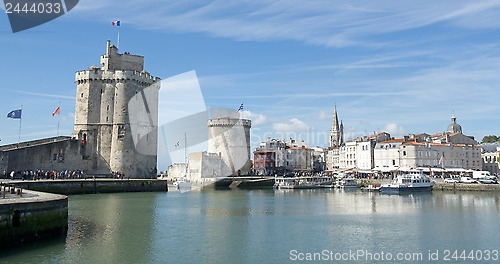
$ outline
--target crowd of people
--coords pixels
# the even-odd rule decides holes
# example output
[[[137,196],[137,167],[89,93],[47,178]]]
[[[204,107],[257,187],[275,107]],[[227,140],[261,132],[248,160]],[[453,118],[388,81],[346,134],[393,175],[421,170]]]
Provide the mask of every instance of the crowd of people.
[[[12,172],[3,171],[3,179],[9,179],[34,180],[57,179],[84,179],[85,175],[83,171],[79,170],[71,170],[57,171],[51,170],[47,171],[43,170],[24,170],[22,171],[10,171]]]

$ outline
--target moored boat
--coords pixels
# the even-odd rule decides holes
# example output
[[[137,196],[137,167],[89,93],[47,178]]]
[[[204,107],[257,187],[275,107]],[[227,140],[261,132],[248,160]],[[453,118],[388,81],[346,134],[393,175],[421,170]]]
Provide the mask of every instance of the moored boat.
[[[308,176],[306,177],[276,177],[274,187],[278,189],[307,189],[328,188],[332,188],[333,186],[334,178],[330,177],[319,176]]]
[[[390,183],[382,184],[379,191],[385,192],[397,191],[395,192],[403,191],[427,191],[431,190],[435,183],[435,182],[425,175],[419,172],[418,173],[414,173],[399,175],[394,181]]]
[[[367,185],[369,186],[362,187],[361,190],[368,191],[380,191],[381,187],[380,186],[378,187],[375,185]]]
[[[360,186],[360,184],[358,184],[355,178],[349,178],[351,177],[347,178],[338,179],[336,183],[336,186],[340,188],[359,188]]]

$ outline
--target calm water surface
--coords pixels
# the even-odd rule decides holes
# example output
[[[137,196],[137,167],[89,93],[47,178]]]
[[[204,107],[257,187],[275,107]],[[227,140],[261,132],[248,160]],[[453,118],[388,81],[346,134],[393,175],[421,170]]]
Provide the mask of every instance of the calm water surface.
[[[285,191],[263,190],[212,190],[206,191],[155,193],[134,193],[79,195],[69,197],[70,224],[67,237],[43,242],[2,253],[0,257],[0,263],[289,263],[296,257],[307,257],[307,253],[321,253],[324,249],[334,254],[360,250],[369,253],[390,253],[395,259],[397,253],[422,253],[422,260],[414,263],[429,263],[428,254],[438,250],[440,263],[496,263],[500,261],[455,260],[443,261],[445,250],[468,250],[500,250],[500,193],[449,193],[441,192],[394,195],[337,190],[295,190]],[[364,258],[347,261],[335,260],[335,255],[329,255],[329,262],[340,263],[400,263],[409,261],[368,261]]]

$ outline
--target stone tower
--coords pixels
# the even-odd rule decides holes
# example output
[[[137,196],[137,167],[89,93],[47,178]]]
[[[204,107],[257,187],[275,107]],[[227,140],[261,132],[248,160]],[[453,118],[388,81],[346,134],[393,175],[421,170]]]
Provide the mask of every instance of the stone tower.
[[[143,69],[145,57],[131,54],[118,54],[118,49],[108,41],[105,55],[100,57],[100,66],[93,66],[83,71],[76,72],[75,82],[77,86],[74,132],[72,136],[78,138],[83,146],[81,153],[83,159],[88,161],[91,168],[91,173],[98,174],[108,174],[112,172],[119,172],[130,178],[147,178],[153,176],[152,172],[156,170],[156,155],[143,155],[136,150],[132,136],[128,110],[129,101],[138,93],[142,93],[145,88],[160,80],[159,78],[155,78]],[[156,152],[157,130],[148,138]],[[157,105],[151,111],[158,111]]]
[[[230,117],[223,117],[225,118],[210,119],[208,122],[209,133],[208,152],[219,154],[222,160],[221,169],[222,176],[230,176],[249,175],[251,171],[250,150],[250,135],[251,121],[246,119],[242,119]]]
[[[340,125],[339,125],[336,107],[335,105],[334,115],[333,118],[332,127],[330,131],[330,135],[329,148],[331,149],[336,146],[340,146],[343,142],[343,125],[342,121]]]

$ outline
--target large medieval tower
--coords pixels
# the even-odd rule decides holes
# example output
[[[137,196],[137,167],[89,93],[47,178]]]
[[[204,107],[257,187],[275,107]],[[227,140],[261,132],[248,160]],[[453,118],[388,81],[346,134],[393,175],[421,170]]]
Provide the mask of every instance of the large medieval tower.
[[[220,155],[222,159],[221,170],[222,176],[232,176],[249,175],[251,172],[250,149],[250,135],[251,121],[247,119],[242,119],[230,117],[223,117],[225,118],[208,119],[209,136],[208,151],[210,153],[216,153]]]
[[[75,117],[75,123],[73,137],[79,138],[82,145],[81,152],[82,158],[87,160],[91,163],[92,173],[97,174],[108,174],[112,172],[120,172],[131,178],[149,178],[155,172],[157,159],[156,155],[146,155],[140,153],[136,150],[132,133],[128,110],[129,101],[138,93],[142,93],[145,88],[160,80],[159,78],[155,78],[143,69],[144,65],[144,57],[130,54],[118,54],[118,49],[108,41],[107,45],[106,54],[100,57],[100,66],[93,66],[83,71],[76,72],[75,82],[77,86]],[[152,141],[149,145],[156,154],[157,131],[154,131],[146,140]],[[151,112],[158,111],[158,109],[150,109]]]

